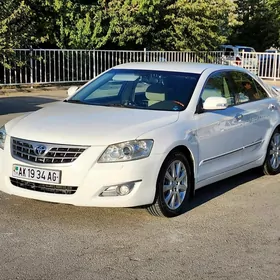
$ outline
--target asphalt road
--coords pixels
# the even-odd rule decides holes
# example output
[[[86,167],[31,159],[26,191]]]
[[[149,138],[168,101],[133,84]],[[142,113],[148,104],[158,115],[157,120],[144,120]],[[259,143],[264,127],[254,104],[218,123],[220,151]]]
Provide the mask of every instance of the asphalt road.
[[[259,279],[280,280],[280,176],[271,177],[261,176],[254,170],[206,187],[198,191],[191,205],[191,210],[182,216],[171,219],[153,218],[143,209],[86,208],[47,203],[11,196],[0,192],[0,279],[7,280],[21,279],[40,280],[49,279],[53,280],[116,279],[126,280],[163,279],[231,279],[238,280]],[[0,98],[0,125],[17,115],[29,111],[36,110],[63,97],[63,91],[54,93],[39,93],[22,96],[20,93]]]

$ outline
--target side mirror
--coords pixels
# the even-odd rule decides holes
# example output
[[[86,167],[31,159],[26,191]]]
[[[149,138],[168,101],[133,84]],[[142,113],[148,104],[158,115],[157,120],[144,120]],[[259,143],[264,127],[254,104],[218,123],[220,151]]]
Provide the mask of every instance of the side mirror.
[[[276,86],[272,85],[274,86],[271,86],[273,90],[277,92],[278,93],[280,93],[280,87]]]
[[[271,85],[271,84],[266,83],[264,84],[265,86],[272,96],[271,97],[275,98],[279,98],[280,96],[280,87],[275,85]]]
[[[208,97],[203,104],[203,109],[206,110],[222,110],[228,108],[227,99],[223,97]]]
[[[67,94],[69,98],[70,97],[75,94],[75,93],[78,89],[80,87],[76,86],[72,86],[67,90]]]

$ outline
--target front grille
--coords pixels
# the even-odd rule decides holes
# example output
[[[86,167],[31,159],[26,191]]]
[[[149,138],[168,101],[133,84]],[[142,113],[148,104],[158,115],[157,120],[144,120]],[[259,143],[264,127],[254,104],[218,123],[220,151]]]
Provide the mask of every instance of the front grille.
[[[48,193],[58,194],[71,195],[75,193],[78,187],[74,186],[70,186],[54,185],[45,184],[33,182],[24,181],[19,179],[14,178],[10,178],[10,182],[15,186],[21,188],[34,191]]]
[[[14,157],[28,161],[32,162],[49,164],[70,163],[74,162],[88,147],[82,146],[71,146],[52,144],[44,143],[40,143],[32,141],[24,140],[20,139],[12,138],[11,143],[12,153]],[[41,155],[36,154],[36,147],[43,146],[46,148],[46,152]]]

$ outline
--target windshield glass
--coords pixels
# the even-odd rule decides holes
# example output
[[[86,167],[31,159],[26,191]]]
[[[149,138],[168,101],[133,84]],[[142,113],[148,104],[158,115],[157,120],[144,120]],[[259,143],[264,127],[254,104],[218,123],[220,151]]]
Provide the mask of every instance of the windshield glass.
[[[238,49],[239,52],[243,52],[241,51],[248,52],[254,52],[256,51],[252,48],[251,48],[247,47],[249,48],[243,47],[242,47]]]
[[[199,74],[149,70],[111,69],[94,80],[79,91],[66,102],[93,105],[106,106],[123,107],[139,109],[175,111],[180,111],[186,108],[190,100],[199,77]]]

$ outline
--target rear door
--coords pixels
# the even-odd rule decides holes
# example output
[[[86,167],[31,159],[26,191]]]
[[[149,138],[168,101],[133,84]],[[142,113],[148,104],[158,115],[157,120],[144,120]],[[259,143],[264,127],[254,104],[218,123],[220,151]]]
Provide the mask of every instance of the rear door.
[[[245,164],[255,161],[261,158],[266,150],[265,141],[269,135],[271,135],[273,127],[278,122],[278,113],[276,110],[276,101],[268,96],[267,92],[262,87],[252,76],[242,71],[232,71],[231,76],[233,83],[235,93],[237,97],[236,99],[237,107],[240,111],[240,119],[243,125],[242,135],[244,151],[243,155]]]

